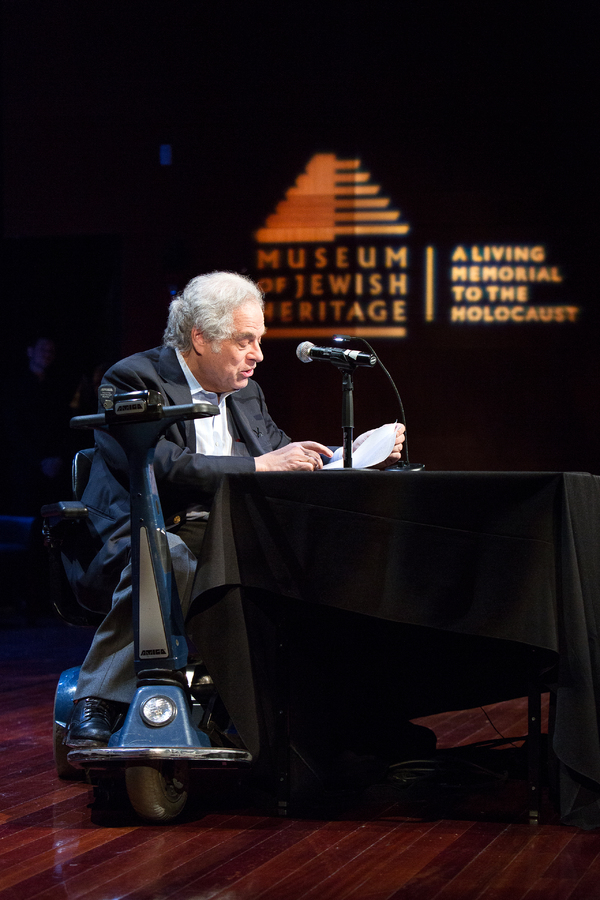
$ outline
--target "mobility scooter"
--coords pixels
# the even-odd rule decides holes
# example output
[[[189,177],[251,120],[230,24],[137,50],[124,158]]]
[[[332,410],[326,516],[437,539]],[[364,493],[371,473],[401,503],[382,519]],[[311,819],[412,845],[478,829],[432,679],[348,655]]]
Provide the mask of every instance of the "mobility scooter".
[[[202,663],[189,661],[184,624],[171,565],[167,536],[153,469],[154,450],[159,438],[174,421],[220,414],[218,408],[207,403],[163,407],[163,397],[153,390],[116,395],[114,386],[101,385],[99,396],[104,413],[73,418],[70,427],[104,429],[117,440],[128,458],[130,482],[132,587],[135,663],[138,689],[120,727],[112,734],[107,747],[70,749],[63,743],[80,669],[72,668],[62,673],[56,692],[54,715],[54,752],[58,776],[68,779],[86,779],[94,786],[97,800],[111,803],[124,788],[136,813],[146,821],[167,822],[182,813],[188,798],[191,768],[247,768],[252,762],[251,754],[236,746],[234,727],[228,722],[211,679]],[[61,546],[68,544],[74,529],[85,530],[88,511],[80,499],[94,450],[82,450],[74,460],[73,481],[75,499],[46,506],[42,509],[46,539],[54,566],[60,565]],[[70,597],[66,604],[54,602],[60,614],[73,624],[98,624]]]

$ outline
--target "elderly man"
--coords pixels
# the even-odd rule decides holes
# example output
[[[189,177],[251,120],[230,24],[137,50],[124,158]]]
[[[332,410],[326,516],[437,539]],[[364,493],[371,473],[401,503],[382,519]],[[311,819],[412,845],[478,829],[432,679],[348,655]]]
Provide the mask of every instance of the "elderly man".
[[[219,406],[220,416],[173,424],[156,446],[154,469],[167,528],[174,570],[184,615],[190,606],[192,581],[210,505],[223,475],[247,471],[315,471],[333,454],[329,448],[314,441],[293,442],[270,418],[261,389],[251,378],[263,355],[260,342],[265,331],[262,293],[256,284],[242,276],[224,271],[195,277],[171,303],[162,347],[135,354],[110,368],[103,379],[121,392],[152,389],[160,392],[166,404],[186,404],[199,399]],[[89,527],[97,543],[97,552],[84,570],[77,561],[68,569],[69,578],[82,604],[106,612],[106,597],[112,597],[112,607],[97,632],[81,670],[66,742],[71,747],[105,746],[122,709],[131,701],[136,686],[131,619],[131,575],[129,561],[129,500],[127,464],[122,450],[108,434],[97,432],[97,451],[83,499],[90,512]],[[394,449],[386,466],[400,459],[405,427],[398,425]]]

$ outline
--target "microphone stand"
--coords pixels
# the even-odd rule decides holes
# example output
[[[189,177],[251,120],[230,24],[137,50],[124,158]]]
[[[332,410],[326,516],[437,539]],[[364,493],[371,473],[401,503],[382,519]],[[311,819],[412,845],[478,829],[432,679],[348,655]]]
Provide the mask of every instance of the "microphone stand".
[[[301,362],[310,362],[312,358],[327,360],[338,368],[342,373],[342,389],[343,393],[342,412],[343,447],[343,467],[352,469],[352,460],[354,419],[353,396],[353,372],[358,365],[369,366],[373,367],[378,359],[373,351],[369,354],[356,351],[342,351],[338,349],[322,348],[316,348],[311,342],[307,341],[298,346],[296,353]]]
[[[353,374],[357,364],[348,359],[344,360],[330,360],[342,373],[342,421],[343,443],[343,467],[352,469],[353,429],[354,431]]]
[[[350,371],[344,371],[342,375],[342,420],[343,442],[343,464],[344,468],[352,468],[352,454],[354,419],[353,392],[353,373]]]

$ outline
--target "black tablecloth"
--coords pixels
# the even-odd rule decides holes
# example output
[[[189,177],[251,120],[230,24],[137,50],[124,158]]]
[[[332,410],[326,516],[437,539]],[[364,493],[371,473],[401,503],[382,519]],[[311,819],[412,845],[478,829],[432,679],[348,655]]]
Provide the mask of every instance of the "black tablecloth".
[[[310,668],[312,675],[300,672],[293,697],[315,704],[314,732],[321,730],[331,707],[315,694],[319,678],[352,677],[339,663],[342,645],[353,658],[356,683],[368,669],[369,694],[378,713],[391,706],[400,682],[405,686],[401,708],[413,717],[452,708],[461,708],[525,693],[519,652],[535,646],[548,665],[558,659],[554,748],[560,763],[560,798],[562,822],[588,828],[600,826],[600,744],[597,697],[600,684],[597,625],[600,614],[600,563],[596,545],[600,527],[600,478],[584,473],[458,473],[325,470],[317,473],[240,475],[226,478],[213,505],[197,576],[194,636],[238,728],[253,755],[265,761],[276,725],[277,686],[273,683],[277,642],[290,633],[292,666]],[[372,688],[378,676],[386,679],[378,691],[386,703],[375,703]],[[335,660],[334,668],[319,670],[326,655]],[[354,717],[364,731],[365,707]],[[355,707],[365,702],[365,693],[357,689]],[[443,656],[445,644],[451,646],[455,661]]]

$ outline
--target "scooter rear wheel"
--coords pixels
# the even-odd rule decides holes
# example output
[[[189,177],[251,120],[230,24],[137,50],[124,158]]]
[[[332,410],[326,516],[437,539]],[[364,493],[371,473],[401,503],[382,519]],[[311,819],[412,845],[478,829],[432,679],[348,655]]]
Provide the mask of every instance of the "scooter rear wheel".
[[[187,763],[181,761],[175,762],[159,761],[153,765],[136,765],[128,767],[125,772],[126,787],[130,802],[138,815],[146,820],[156,822],[167,822],[179,816],[186,805],[189,787],[189,769]]]

